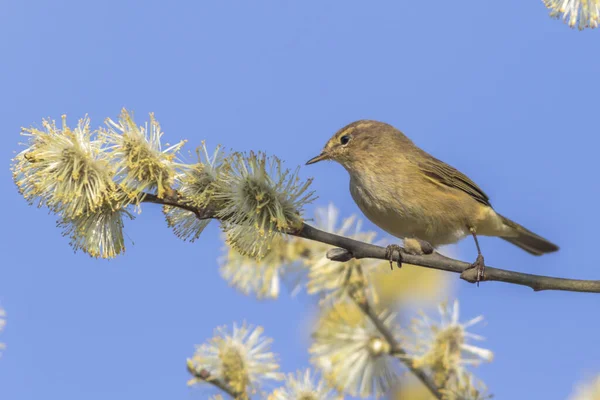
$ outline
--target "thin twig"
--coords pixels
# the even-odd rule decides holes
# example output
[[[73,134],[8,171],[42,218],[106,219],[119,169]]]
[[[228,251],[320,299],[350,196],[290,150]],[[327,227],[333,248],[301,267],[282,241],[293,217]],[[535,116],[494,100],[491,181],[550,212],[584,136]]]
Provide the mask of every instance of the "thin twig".
[[[398,358],[428,389],[437,399],[441,399],[442,395],[439,391],[439,389],[431,377],[423,370],[414,366],[413,363],[408,360],[406,351],[401,347],[395,339],[392,332],[389,331],[383,322],[377,315],[376,313],[368,303],[357,303],[361,309],[368,317],[390,345],[391,349],[391,354],[398,357]]]
[[[560,278],[516,272],[486,266],[485,275],[481,281],[496,281],[531,287],[534,291],[550,290],[600,293],[600,280],[584,280]],[[356,258],[371,258],[385,260],[389,260],[384,247],[362,242],[323,231],[304,223],[300,229],[286,232],[291,235],[324,243],[341,248],[349,253],[344,256],[341,251],[336,252],[336,260]],[[443,256],[438,253],[427,255],[418,255],[402,254],[402,261],[412,265],[458,273],[463,280],[474,284],[477,280],[477,271],[470,268],[471,264]],[[180,204],[176,199],[160,199],[154,195],[147,194],[143,201],[179,207],[194,212],[199,219],[215,218],[214,211],[209,209],[197,209],[184,204]],[[397,261],[398,256],[394,255],[393,261]]]
[[[359,307],[371,321],[376,328],[383,336],[388,343],[391,349],[390,354],[396,357],[422,382],[436,399],[442,399],[442,395],[440,392],[438,387],[430,375],[429,375],[422,369],[414,366],[414,365],[407,356],[408,356],[407,352],[403,349],[396,339],[393,333],[387,327],[367,300],[368,298],[365,292],[361,296],[353,295],[350,296]],[[362,271],[358,272],[362,274]]]
[[[243,394],[237,392],[226,382],[220,379],[211,376],[211,372],[205,369],[196,370],[192,365],[188,363],[187,369],[190,374],[196,378],[202,381],[209,383],[218,388],[222,391],[226,393],[234,399],[241,399]],[[248,397],[247,400],[251,400]]]
[[[144,193],[142,198],[142,202],[145,202],[169,206],[176,207],[189,211],[195,214],[198,219],[209,219],[214,218],[214,214],[212,210],[208,209],[200,209],[184,203],[176,198],[166,196],[162,198],[160,198],[156,195],[148,193]]]

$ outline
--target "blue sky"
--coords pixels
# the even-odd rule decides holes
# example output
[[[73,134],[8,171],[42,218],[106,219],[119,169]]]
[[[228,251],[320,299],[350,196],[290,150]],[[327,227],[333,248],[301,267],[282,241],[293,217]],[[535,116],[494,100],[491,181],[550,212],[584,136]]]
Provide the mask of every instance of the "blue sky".
[[[202,399],[209,393],[186,388],[185,358],[220,325],[245,320],[264,326],[287,372],[308,366],[307,331],[298,328],[307,318],[311,298],[285,296],[276,302],[257,302],[238,294],[219,277],[216,260],[221,247],[217,225],[213,223],[197,244],[182,243],[166,228],[159,207],[146,207],[139,217],[125,226],[132,241],[124,257],[102,262],[73,252],[46,210],[29,207],[16,191],[9,172],[9,161],[18,146],[20,128],[66,113],[72,123],[88,112],[96,127],[108,116],[115,118],[122,106],[134,110],[138,119],[154,110],[171,143],[186,137],[190,150],[204,138],[210,147],[218,143],[237,150],[262,150],[283,158],[292,167],[315,155],[333,132],[358,118],[378,119],[395,125],[426,150],[468,174],[488,193],[498,211],[561,245],[561,252],[536,259],[496,238],[481,239],[488,264],[525,272],[588,279],[600,278],[594,253],[600,219],[596,207],[600,188],[597,175],[599,66],[598,31],[577,32],[550,18],[541,1],[458,2],[392,1],[270,1],[139,2],[23,1],[3,2],[0,12],[0,130],[5,141],[0,154],[5,166],[0,178],[2,197],[2,265],[0,269],[0,303],[8,312],[8,324],[0,339],[8,345],[0,361],[0,399]],[[476,370],[498,399],[565,399],[575,383],[600,371],[598,295],[535,291],[496,282],[473,286],[452,275],[465,319],[484,313],[488,324],[476,331],[488,337],[485,345],[496,352],[495,361]],[[316,176],[314,187],[320,197],[315,206],[333,202],[347,215],[359,211],[350,198],[347,174],[339,165],[324,163],[302,169],[302,176]],[[476,253],[471,240],[457,246],[462,259],[472,261]]]

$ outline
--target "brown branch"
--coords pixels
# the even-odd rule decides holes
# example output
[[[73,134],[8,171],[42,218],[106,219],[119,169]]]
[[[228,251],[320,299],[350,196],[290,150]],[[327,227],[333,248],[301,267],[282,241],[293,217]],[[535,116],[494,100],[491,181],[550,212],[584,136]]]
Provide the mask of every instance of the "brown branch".
[[[188,372],[193,376],[199,380],[209,383],[218,388],[222,391],[226,393],[235,399],[239,399],[244,398],[243,393],[239,393],[234,390],[228,383],[220,379],[211,376],[211,372],[205,369],[197,370],[188,362],[187,368]],[[247,400],[250,399],[246,397]]]
[[[198,219],[209,219],[214,218],[214,211],[208,208],[204,209],[200,209],[191,205],[186,204],[176,197],[167,196],[160,198],[156,195],[148,193],[144,193],[142,198],[142,202],[146,202],[180,208],[191,212],[195,214]]]
[[[327,244],[337,247],[327,252],[327,257],[335,261],[344,262],[354,258],[367,258],[387,260],[386,248],[326,232],[304,223],[299,229],[284,232],[291,235]],[[534,291],[549,290],[556,290],[600,293],[600,280],[582,280],[559,278],[515,272],[486,266],[485,275],[481,281],[497,281],[531,287]],[[421,369],[416,367],[411,363],[406,351],[399,344],[392,332],[388,329],[364,296],[362,300],[353,296],[354,301],[371,321],[389,344],[391,348],[390,354],[397,357],[428,389],[437,399],[441,399],[442,395],[431,376]],[[477,271],[468,263],[446,257],[434,252],[428,255],[413,255],[402,253],[400,261],[418,266],[459,273],[461,278],[471,283],[477,282]],[[177,196],[161,199],[154,195],[148,194],[143,201],[183,208],[194,213],[198,219],[216,218],[214,210],[195,208],[187,204],[182,204]],[[208,371],[202,370],[199,375],[190,370],[196,377],[213,384],[232,396],[236,399],[236,393],[225,383],[214,379],[206,380],[210,375]],[[399,256],[394,254],[393,261],[398,261]]]
[[[364,301],[357,300],[353,295],[352,297],[359,307],[372,322],[376,328],[384,337],[391,347],[390,354],[398,358],[428,389],[436,399],[442,399],[442,395],[432,378],[423,370],[413,365],[407,357],[407,352],[403,349],[395,338],[392,332],[388,329],[368,302],[365,295]],[[176,198],[160,198],[151,194],[146,194],[142,201],[153,203],[183,208],[194,213],[198,219],[203,219],[214,218],[214,211],[210,210],[200,210],[179,203]],[[188,364],[188,371],[194,376],[199,379],[210,383],[227,393],[236,400],[240,394],[235,392],[227,383],[215,378],[210,379],[210,372],[204,369],[196,371],[191,364]],[[310,226],[303,224],[302,230],[294,232],[288,232],[289,234],[314,240],[318,239],[300,234],[312,230],[320,234],[331,235],[330,239],[336,241],[341,239],[351,240],[357,244],[367,244],[343,237],[326,233]],[[355,257],[348,249],[332,249],[329,253],[335,254],[333,256],[340,261],[347,261]],[[325,240],[324,243],[332,244]],[[337,256],[336,253],[342,253]]]
[[[600,293],[600,280],[584,280],[560,278],[516,272],[486,266],[485,273],[482,281],[496,281],[531,287],[534,291],[551,290]],[[324,243],[341,248],[332,253],[336,255],[332,259],[342,261],[346,261],[352,258],[369,258],[387,260],[385,248],[377,245],[366,243],[320,230],[304,223],[300,229],[287,231],[286,233],[295,236]],[[476,282],[476,270],[470,269],[471,264],[446,257],[434,252],[429,255],[418,255],[402,254],[402,261],[409,264],[429,268],[458,273],[463,280],[472,283]],[[200,219],[215,218],[214,210],[208,209],[198,209],[179,202],[178,199],[161,199],[154,195],[146,194],[143,201],[183,208],[194,213]],[[397,261],[398,256],[394,255],[393,261]]]
[[[407,352],[402,348],[394,336],[394,335],[386,326],[368,302],[364,295],[362,301],[352,296],[353,300],[371,321],[379,332],[382,334],[390,346],[391,349],[390,354],[397,357],[402,362],[427,388],[436,399],[442,399],[442,395],[434,381],[424,370],[414,366],[412,362],[409,360]]]
[[[535,291],[548,290],[560,290],[564,291],[600,293],[600,280],[581,280],[560,278],[516,272],[486,266],[485,276],[481,281],[496,281],[532,287]],[[322,231],[309,225],[304,224],[302,228],[296,232],[288,232],[296,236],[325,243],[343,249],[331,253],[332,259],[348,260],[350,256],[356,258],[370,258],[387,260],[385,247],[362,242],[352,239]],[[476,282],[476,271],[470,268],[471,264],[443,256],[438,253],[427,255],[418,255],[402,254],[402,262],[423,267],[459,273],[461,278],[472,283]],[[395,262],[398,256],[393,256]],[[344,254],[345,249],[348,254]]]

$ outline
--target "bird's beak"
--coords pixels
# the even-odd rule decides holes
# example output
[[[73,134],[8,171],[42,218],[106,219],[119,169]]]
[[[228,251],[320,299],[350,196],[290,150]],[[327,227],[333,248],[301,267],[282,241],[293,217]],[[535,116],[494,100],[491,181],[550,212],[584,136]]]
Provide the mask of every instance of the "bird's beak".
[[[315,163],[329,158],[327,153],[324,152],[320,152],[322,153],[306,162],[306,165],[314,164]]]

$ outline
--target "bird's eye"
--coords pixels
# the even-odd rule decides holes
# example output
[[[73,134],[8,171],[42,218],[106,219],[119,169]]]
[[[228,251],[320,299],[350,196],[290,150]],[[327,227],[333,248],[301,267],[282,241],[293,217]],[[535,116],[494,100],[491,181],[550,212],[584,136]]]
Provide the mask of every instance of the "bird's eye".
[[[351,137],[349,135],[345,135],[340,138],[340,142],[342,145],[346,145],[350,140]]]

